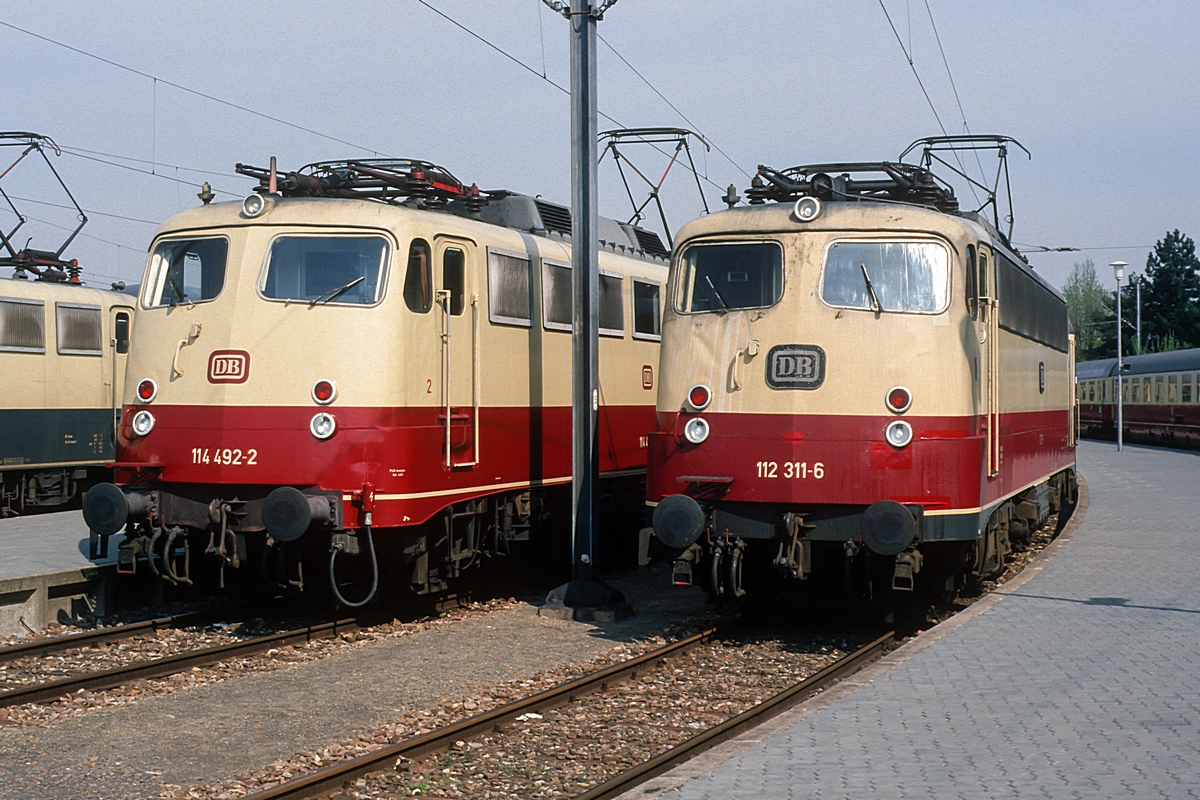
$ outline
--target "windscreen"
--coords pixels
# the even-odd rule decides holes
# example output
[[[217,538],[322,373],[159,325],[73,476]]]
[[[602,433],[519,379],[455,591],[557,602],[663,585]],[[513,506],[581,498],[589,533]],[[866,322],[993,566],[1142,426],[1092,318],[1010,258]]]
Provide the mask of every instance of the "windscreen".
[[[839,242],[830,246],[827,253],[821,296],[828,305],[883,311],[917,312],[934,313],[945,307],[948,287],[948,256],[946,248],[935,242]]]
[[[281,236],[272,243],[268,265],[260,290],[264,297],[271,299],[350,305],[372,305],[380,300],[388,251],[387,240],[378,236]]]
[[[228,248],[228,242],[225,238],[182,239],[170,239],[159,242],[151,257],[145,302],[148,307],[187,305],[210,300],[218,296],[224,285]]]
[[[770,306],[781,300],[783,289],[783,263],[781,246],[772,242],[699,244],[687,247],[680,260],[683,272],[676,308],[682,312],[717,312]]]

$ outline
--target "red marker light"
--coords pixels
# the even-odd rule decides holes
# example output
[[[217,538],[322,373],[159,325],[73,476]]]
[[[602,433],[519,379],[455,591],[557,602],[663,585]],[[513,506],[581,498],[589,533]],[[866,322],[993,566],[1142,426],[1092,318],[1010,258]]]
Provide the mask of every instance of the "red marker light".
[[[136,393],[139,400],[145,403],[151,402],[155,397],[157,393],[157,384],[151,379],[144,379],[137,384]]]
[[[705,409],[709,404],[711,400],[711,393],[708,387],[702,384],[697,384],[690,389],[688,395],[688,403],[694,410],[699,411]]]
[[[902,413],[908,410],[912,402],[912,397],[910,392],[904,387],[898,386],[891,389],[886,396],[885,402],[890,411],[897,413]]]
[[[316,403],[324,405],[332,402],[336,395],[336,386],[332,381],[325,379],[320,379],[312,386],[312,398]]]

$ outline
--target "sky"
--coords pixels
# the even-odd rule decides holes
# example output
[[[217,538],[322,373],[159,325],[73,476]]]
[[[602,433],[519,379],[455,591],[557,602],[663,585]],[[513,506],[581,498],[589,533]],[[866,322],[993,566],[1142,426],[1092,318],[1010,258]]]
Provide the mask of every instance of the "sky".
[[[679,126],[700,132],[713,149],[692,143],[709,208],[716,210],[729,183],[744,192],[758,164],[779,167],[830,161],[893,160],[917,138],[943,133],[997,133],[1014,137],[1033,153],[1010,152],[1015,240],[1039,272],[1061,287],[1076,261],[1092,257],[1104,284],[1114,285],[1108,262],[1120,259],[1140,273],[1152,244],[1173,228],[1200,237],[1200,2],[861,0],[821,3],[792,0],[620,0],[599,24],[599,127]],[[520,191],[570,205],[569,95],[568,23],[537,0],[418,0],[315,2],[8,2],[0,8],[0,128],[51,136],[65,151],[49,158],[90,220],[68,251],[94,283],[138,282],[156,225],[196,203],[200,184],[209,180],[221,201],[244,197],[254,183],[233,173],[235,162],[265,165],[273,154],[286,171],[314,161],[382,156],[433,160],[468,184]],[[32,153],[0,181],[28,222],[14,239],[38,249],[57,249],[76,222],[48,166]],[[704,211],[693,177],[676,165],[661,189],[672,231]],[[626,220],[633,211],[610,158],[600,164],[600,213]],[[668,157],[642,146],[623,151],[649,178],[659,179]],[[0,226],[10,232],[17,219],[0,199]],[[0,147],[1,173],[21,151]],[[964,208],[974,201],[964,182],[954,179]],[[1078,247],[1080,252],[1037,252],[1037,248]],[[980,163],[990,174],[996,157],[984,154]]]

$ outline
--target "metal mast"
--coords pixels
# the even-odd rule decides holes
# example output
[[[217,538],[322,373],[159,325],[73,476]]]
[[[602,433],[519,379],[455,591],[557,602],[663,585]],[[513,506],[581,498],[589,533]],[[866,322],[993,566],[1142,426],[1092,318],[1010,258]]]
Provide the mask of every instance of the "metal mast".
[[[569,8],[560,3],[547,4],[563,13],[570,22],[571,52],[572,237],[573,340],[572,347],[572,428],[573,446],[572,469],[572,581],[552,591],[547,603],[575,609],[574,617],[581,618],[581,610],[625,607],[623,595],[593,580],[593,568],[599,462],[599,372],[598,363],[599,329],[598,201],[597,182],[597,21],[616,0],[607,0],[594,8],[589,0],[570,0]]]

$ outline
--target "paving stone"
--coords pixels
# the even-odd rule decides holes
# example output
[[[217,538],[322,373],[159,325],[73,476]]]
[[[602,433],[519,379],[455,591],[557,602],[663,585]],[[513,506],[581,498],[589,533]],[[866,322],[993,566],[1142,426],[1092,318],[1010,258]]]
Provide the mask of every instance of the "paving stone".
[[[1200,582],[1200,453],[1131,446],[1119,454],[1111,443],[1080,442],[1078,465],[1089,486],[1090,504],[1079,530],[1038,573],[986,610],[864,684],[814,711],[788,712],[799,720],[756,745],[731,743],[713,753],[731,758],[690,779],[686,769],[658,780],[670,800],[876,797],[931,798],[1200,797]]]

